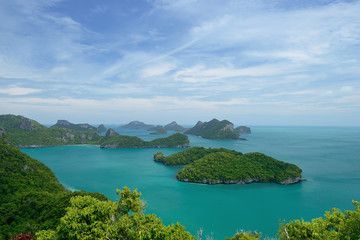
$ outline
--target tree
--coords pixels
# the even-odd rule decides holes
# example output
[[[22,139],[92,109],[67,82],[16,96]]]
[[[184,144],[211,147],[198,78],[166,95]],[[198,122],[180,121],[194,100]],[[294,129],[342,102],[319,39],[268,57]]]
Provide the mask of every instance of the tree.
[[[359,202],[353,201],[353,205],[355,206],[355,211],[350,211],[350,210],[343,212],[341,210],[334,208],[329,211],[325,213],[324,218],[318,218],[314,219],[310,222],[304,221],[303,219],[299,220],[290,221],[289,223],[281,223],[277,236],[279,236],[279,239],[312,239],[316,240],[325,239],[331,240],[332,239],[339,239],[358,240],[360,237],[360,209]]]
[[[140,239],[145,240],[156,239],[173,240],[177,239],[182,240],[194,240],[195,238],[189,233],[185,231],[185,227],[178,224],[167,226],[163,225],[162,221],[153,214],[145,214],[142,212],[145,208],[145,204],[140,199],[141,194],[135,190],[133,191],[124,186],[123,190],[117,190],[117,194],[121,196],[119,201],[115,202],[109,201],[102,201],[90,196],[78,196],[70,199],[71,205],[67,210],[65,216],[61,219],[56,231],[47,230],[38,232],[36,236],[39,240],[68,239],[120,239],[135,240]]]

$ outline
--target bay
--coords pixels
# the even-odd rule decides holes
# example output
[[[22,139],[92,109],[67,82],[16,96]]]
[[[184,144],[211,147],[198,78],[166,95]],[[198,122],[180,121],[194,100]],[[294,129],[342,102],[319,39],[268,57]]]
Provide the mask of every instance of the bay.
[[[296,164],[303,169],[303,176],[308,181],[297,184],[285,186],[276,184],[222,185],[207,185],[178,182],[175,177],[179,167],[164,166],[153,161],[153,155],[160,150],[166,155],[183,150],[174,148],[160,149],[101,149],[97,146],[82,145],[32,149],[21,149],[26,153],[44,163],[53,170],[62,184],[70,189],[104,193],[112,200],[116,199],[115,189],[124,187],[135,188],[142,192],[142,199],[148,204],[146,212],[156,214],[167,224],[179,222],[195,236],[201,228],[206,235],[213,235],[217,240],[232,236],[241,229],[261,232],[267,236],[275,236],[279,222],[303,218],[307,220],[321,216],[327,211],[334,207],[342,209],[354,209],[350,200],[360,200],[360,128],[332,127],[258,127],[251,127],[253,133],[245,136],[248,141],[222,140],[210,140],[195,136],[189,135],[191,146],[223,147],[243,152],[262,152],[279,160]],[[146,140],[169,135],[151,135],[146,131],[139,130],[119,129],[120,134],[138,136]]]

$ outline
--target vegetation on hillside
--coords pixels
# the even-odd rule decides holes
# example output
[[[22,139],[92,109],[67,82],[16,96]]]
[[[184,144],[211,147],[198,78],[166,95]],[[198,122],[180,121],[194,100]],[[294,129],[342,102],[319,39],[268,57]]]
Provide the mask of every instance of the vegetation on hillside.
[[[140,199],[141,194],[135,190],[131,191],[125,186],[121,191],[117,189],[117,194],[120,195],[120,200],[115,202],[109,201],[99,201],[98,199],[88,196],[71,198],[71,204],[66,213],[61,219],[59,224],[55,230],[45,230],[37,232],[36,236],[39,240],[68,239],[122,239],[133,240],[144,239],[196,240],[190,233],[186,232],[184,227],[179,224],[165,226],[160,219],[153,214],[144,214],[145,205]]]
[[[61,128],[64,128],[79,131],[90,131],[97,132],[98,130],[97,128],[87,123],[77,124],[70,123],[69,121],[65,120],[58,120],[56,124],[54,126]]]
[[[156,147],[189,147],[189,140],[186,135],[178,133],[165,138],[160,138],[150,141],[145,141],[137,137],[120,135],[111,129],[113,133],[112,135],[100,136],[97,132],[97,128],[87,124],[72,124],[64,120],[59,120],[57,124],[49,128],[46,127],[33,120],[21,116],[9,115],[0,115],[0,126],[3,126],[10,141],[16,146],[21,148],[32,147],[40,147],[55,146],[79,144],[89,144],[100,145],[104,148],[133,148]],[[84,129],[91,129],[91,131],[84,131]]]
[[[5,130],[10,141],[15,145],[19,147],[54,146],[74,144],[95,144],[99,141],[101,137],[97,133],[93,131],[80,131],[57,127],[55,126],[48,128],[31,119],[26,118],[22,116],[8,115],[0,115],[0,126],[3,126]]]
[[[58,224],[61,217],[65,214],[65,210],[69,205],[70,197],[88,195],[103,200],[108,199],[104,196],[97,193],[73,192],[66,192],[65,188],[59,183],[54,173],[42,163],[23,153],[13,145],[7,143],[5,135],[2,135],[0,141],[0,239],[8,239],[17,235],[18,233],[35,232],[40,229],[54,229]]]
[[[213,139],[240,139],[238,134],[233,128],[234,124],[228,121],[229,120],[224,120],[220,121],[216,119],[214,119],[209,122],[204,122],[204,123],[199,121],[194,127],[186,131],[185,130],[185,134],[190,134],[200,136],[204,138]]]
[[[292,180],[296,182],[300,180],[302,171],[300,168],[293,164],[282,162],[261,153],[249,153],[242,155],[237,153],[227,152],[216,152],[207,155],[186,166],[177,173],[177,180],[184,181],[206,183],[210,184],[229,183],[243,183],[260,182],[283,183],[287,183],[286,180]]]
[[[156,153],[154,156],[154,161],[158,162],[162,162],[165,165],[186,165],[191,163],[211,153],[220,152],[231,152],[235,154],[242,155],[242,153],[234,151],[235,150],[230,150],[223,148],[207,148],[209,149],[202,147],[192,147],[185,150],[168,156],[164,156],[161,152]]]
[[[184,127],[178,124],[176,124],[178,123],[174,121],[164,126],[165,129],[168,130],[180,132],[182,132],[186,130]]]
[[[151,141],[145,141],[137,137],[133,136],[127,136],[121,135],[117,133],[114,133],[110,136],[105,136],[99,141],[100,147],[105,148],[137,148],[160,147],[188,147],[190,142],[187,136],[183,134],[177,133],[165,138],[158,138]]]

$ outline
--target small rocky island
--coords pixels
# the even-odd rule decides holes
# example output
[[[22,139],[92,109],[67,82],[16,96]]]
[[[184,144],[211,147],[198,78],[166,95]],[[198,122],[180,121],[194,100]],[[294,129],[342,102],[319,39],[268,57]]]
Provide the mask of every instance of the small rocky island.
[[[198,121],[196,125],[192,128],[185,131],[185,134],[190,134],[203,137],[203,138],[212,139],[220,139],[247,140],[245,139],[240,137],[241,129],[245,128],[244,127],[244,126],[240,129],[241,128],[234,129],[234,124],[227,120],[224,120],[220,121],[216,119],[214,119],[208,122],[204,122]],[[248,134],[250,129],[249,128],[247,132]]]
[[[277,160],[262,153],[248,153],[244,154],[236,151],[222,148],[208,149],[201,147],[194,147],[169,156],[164,156],[160,151],[154,155],[154,161],[161,162],[167,165],[186,165],[184,168],[180,169],[176,177],[178,181],[208,184],[237,184],[260,183],[276,183],[286,185],[300,182],[302,175],[302,169],[295,165]]]
[[[157,125],[157,126],[149,128],[148,131],[153,131],[149,134],[155,135],[159,135],[168,133],[167,132],[167,131],[163,126],[159,125]]]

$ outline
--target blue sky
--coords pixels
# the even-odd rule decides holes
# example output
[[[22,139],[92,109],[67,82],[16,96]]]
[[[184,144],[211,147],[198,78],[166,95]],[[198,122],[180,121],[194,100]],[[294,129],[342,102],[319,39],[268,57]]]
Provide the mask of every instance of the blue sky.
[[[0,0],[0,114],[20,114],[43,123],[54,123],[59,119],[66,119],[76,123],[84,122],[97,123],[126,123],[133,120],[162,124],[175,120],[183,124],[195,124],[198,120],[207,121],[213,118],[228,119],[236,124],[257,125],[331,125],[351,126],[360,124],[360,1],[292,0],[233,0],[184,0],[180,1],[162,0],[135,1],[131,0]]]

